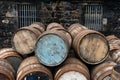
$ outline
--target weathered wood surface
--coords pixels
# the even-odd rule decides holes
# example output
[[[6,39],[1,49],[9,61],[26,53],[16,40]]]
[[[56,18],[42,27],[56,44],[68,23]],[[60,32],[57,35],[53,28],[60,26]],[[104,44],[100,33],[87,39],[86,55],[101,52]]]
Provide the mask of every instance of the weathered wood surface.
[[[103,35],[95,31],[91,30],[85,30],[83,31],[77,35],[73,42],[73,45],[76,52],[79,57],[85,62],[89,64],[96,64],[100,63],[105,60],[108,56],[109,49],[109,45],[107,41]]]
[[[74,40],[74,38],[83,30],[85,30],[88,29],[84,26],[78,23],[74,23],[76,24],[72,24],[68,29],[68,30],[72,36]]]
[[[50,30],[61,29],[65,29],[61,24],[54,22],[49,24],[48,25],[46,30]]]
[[[45,31],[45,25],[43,23],[39,22],[35,22],[30,25],[28,26],[31,27],[38,29],[41,33]]]
[[[13,35],[12,42],[13,47],[18,53],[23,54],[29,54],[33,52],[34,50],[35,44],[39,35],[42,33],[40,32],[36,29],[29,27],[25,27],[20,29]]]
[[[110,80],[110,76],[112,72],[113,66],[115,66],[117,64],[111,61],[106,61],[108,62],[105,62],[94,67],[92,71],[91,76],[92,80]]]
[[[77,59],[73,58],[68,58],[60,69],[59,68],[55,75],[54,80],[90,80],[90,77],[88,68],[81,62]]]
[[[111,80],[120,80],[120,64],[116,65],[113,67],[113,69],[111,75]]]
[[[15,75],[14,77],[15,73],[15,72],[12,66],[8,61],[4,59],[0,59],[0,74],[2,74],[6,76],[7,79],[8,77],[8,80],[15,80]]]
[[[43,77],[41,76],[47,77],[48,80],[54,80],[52,78],[52,74],[49,69],[48,69],[39,63],[38,59],[34,56],[31,57],[29,57],[24,60],[19,67],[19,68],[17,72],[17,79],[15,80],[21,80],[25,79],[27,75],[31,74],[31,75],[35,76],[37,75],[33,75],[33,73],[37,72],[42,74],[37,77]],[[41,80],[43,80],[42,78]]]
[[[64,33],[59,32],[55,30],[53,31],[48,31],[42,34],[39,38],[36,44],[35,53],[35,54],[38,58],[41,63],[47,66],[56,66],[60,64],[66,59],[69,49],[69,44],[67,39]]]
[[[13,48],[2,48],[4,49],[0,49],[0,58],[2,58],[8,60],[11,64],[16,72],[17,72],[17,70],[19,66],[23,59],[22,58],[19,54],[18,56],[18,52],[17,54]]]

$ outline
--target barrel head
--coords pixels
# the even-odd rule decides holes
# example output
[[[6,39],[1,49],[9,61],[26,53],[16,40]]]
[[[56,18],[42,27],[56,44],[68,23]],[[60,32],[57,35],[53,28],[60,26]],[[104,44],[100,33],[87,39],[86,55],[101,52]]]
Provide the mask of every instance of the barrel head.
[[[38,58],[41,63],[47,66],[56,66],[60,64],[65,60],[67,56],[68,48],[65,42],[60,36],[53,34],[48,34],[46,35],[45,35],[41,37],[40,38],[37,43],[36,46],[35,50],[35,54]]]

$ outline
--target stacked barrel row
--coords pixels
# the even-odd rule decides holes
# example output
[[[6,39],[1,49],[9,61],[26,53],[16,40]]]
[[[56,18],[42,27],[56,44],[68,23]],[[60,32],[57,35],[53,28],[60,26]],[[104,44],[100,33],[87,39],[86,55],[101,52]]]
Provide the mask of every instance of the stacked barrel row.
[[[84,26],[78,23],[73,24],[67,29],[66,29],[61,25],[58,23],[51,23],[45,27],[46,26],[39,22],[36,22],[28,26],[24,27],[23,27],[16,31],[12,38],[12,44],[13,48],[5,48],[0,50],[0,58],[6,59],[13,69],[10,78],[7,73],[1,72],[1,74],[6,76],[7,80],[15,80],[13,79],[20,80],[109,80],[113,78],[113,80],[117,80],[120,79],[116,77],[116,74],[119,75],[119,65],[116,64],[114,60],[112,62],[112,56],[115,50],[120,50],[118,49],[111,49],[111,47],[110,43],[111,37],[105,37],[104,35],[97,31],[91,30]],[[111,55],[109,55],[110,52]],[[2,64],[1,62],[0,65]]]

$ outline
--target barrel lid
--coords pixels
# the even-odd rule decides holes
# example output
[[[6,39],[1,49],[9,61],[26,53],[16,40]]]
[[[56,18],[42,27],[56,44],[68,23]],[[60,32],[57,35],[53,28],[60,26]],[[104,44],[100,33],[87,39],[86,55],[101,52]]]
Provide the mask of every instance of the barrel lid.
[[[56,66],[60,64],[66,59],[69,47],[69,44],[67,40],[65,39],[64,35],[65,34],[57,31],[48,31],[44,33],[39,37],[39,38],[36,44],[35,53],[35,54],[38,58],[41,63],[47,66]]]

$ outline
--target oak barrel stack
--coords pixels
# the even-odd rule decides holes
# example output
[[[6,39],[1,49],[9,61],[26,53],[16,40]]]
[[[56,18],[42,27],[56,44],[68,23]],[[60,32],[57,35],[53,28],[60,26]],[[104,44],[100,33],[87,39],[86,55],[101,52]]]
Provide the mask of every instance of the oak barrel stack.
[[[45,27],[43,27],[42,23],[40,24],[36,23],[38,24],[35,23],[33,24],[30,25],[30,26],[19,28],[21,29],[17,30],[13,36],[12,41],[12,45],[15,50],[19,53],[23,55],[25,54],[29,54],[33,52],[35,47],[35,42],[36,44],[37,39],[42,33],[43,31],[44,33]]]
[[[37,44],[36,42],[35,54],[41,63],[47,66],[56,66],[62,63],[66,58],[68,54],[69,48],[69,42],[65,34],[59,31],[55,30],[49,30],[45,32],[41,35],[40,36],[38,39]]]
[[[54,80],[90,80],[90,77],[88,68],[85,66],[87,65],[85,65],[77,59],[72,57],[69,57],[63,64],[63,66],[59,69],[57,71],[55,75]]]
[[[30,56],[32,57],[27,58],[21,63],[17,72],[17,79],[15,80],[40,80],[38,79],[43,80],[53,80],[52,75],[52,74],[49,69],[39,63],[38,59],[34,56]]]
[[[23,59],[22,58],[13,48],[2,48],[4,49],[0,49],[0,58],[6,59],[9,63],[10,62],[13,67],[16,73],[19,66]]]
[[[12,66],[8,61],[4,59],[0,59],[0,80],[15,80],[15,75],[14,77],[15,73],[15,72]]]
[[[117,64],[112,61],[108,61],[103,63],[102,63],[93,68],[91,75],[91,80],[110,80],[111,75],[113,67]]]
[[[98,31],[90,30],[86,28],[80,24],[74,25],[74,23],[68,30],[71,34],[73,38],[73,47],[77,54],[80,58],[81,59],[88,64],[98,64],[104,61],[108,56],[109,50],[109,46],[108,41],[107,41],[105,36],[99,32]],[[72,28],[73,26],[73,30]],[[75,26],[75,29],[74,27]]]

